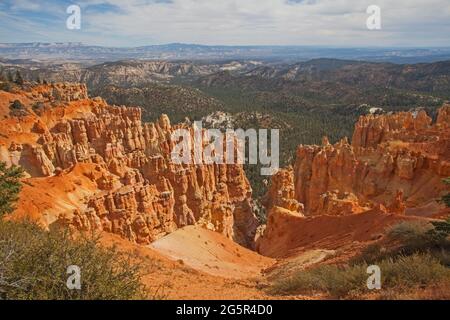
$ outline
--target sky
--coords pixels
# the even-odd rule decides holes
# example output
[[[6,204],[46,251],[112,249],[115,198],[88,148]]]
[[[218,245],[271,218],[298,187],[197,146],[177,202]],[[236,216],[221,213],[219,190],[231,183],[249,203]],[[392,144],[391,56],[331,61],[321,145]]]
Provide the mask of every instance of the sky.
[[[0,42],[82,42],[89,45],[127,47],[171,43],[192,43],[210,45],[298,45],[352,47],[450,47],[450,0],[280,0],[82,0],[76,1],[54,0],[0,0]],[[65,22],[70,15],[66,12],[67,7],[75,4],[81,8],[81,30],[68,30]],[[381,30],[369,30],[365,24],[370,15],[366,11],[370,5],[377,5],[381,10]]]

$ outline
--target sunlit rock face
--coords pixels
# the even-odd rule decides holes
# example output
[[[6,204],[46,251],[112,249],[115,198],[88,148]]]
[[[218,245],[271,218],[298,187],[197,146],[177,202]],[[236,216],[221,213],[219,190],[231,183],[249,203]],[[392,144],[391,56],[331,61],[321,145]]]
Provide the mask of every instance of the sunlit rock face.
[[[346,138],[333,145],[325,141],[322,146],[299,146],[294,168],[295,200],[305,205],[305,215],[334,214],[338,215],[362,212],[378,204],[382,204],[388,207],[394,202],[404,201],[406,208],[419,206],[439,198],[444,186],[439,180],[449,175],[450,153],[449,106],[443,106],[439,111],[437,120],[434,124],[424,111],[400,113],[376,116],[372,115],[362,116],[356,124],[351,145]],[[435,182],[433,189],[426,183],[431,180]]]
[[[94,184],[95,188],[82,198],[73,196],[64,207],[58,210],[50,203],[39,208],[42,215],[36,218],[47,226],[66,225],[79,230],[102,230],[120,235],[134,242],[146,244],[183,226],[197,224],[218,232],[247,246],[251,246],[257,225],[257,221],[253,212],[252,190],[241,165],[211,164],[174,164],[170,156],[175,144],[171,140],[171,133],[183,125],[172,125],[165,114],[156,123],[142,123],[140,108],[108,105],[102,98],[89,99],[84,85],[59,84],[33,87],[30,92],[19,92],[13,97],[23,100],[30,115],[22,118],[11,117],[2,121],[2,135],[0,139],[0,161],[23,166],[32,180],[38,178],[41,183],[56,176],[76,180],[75,171]],[[74,188],[81,190],[86,186],[74,184]],[[38,101],[40,105],[39,111],[33,107]],[[19,205],[18,211],[26,210]]]
[[[305,246],[314,236],[311,232],[334,234],[345,227],[337,225],[346,221],[368,225],[365,229],[368,235],[382,223],[392,220],[405,219],[415,215],[429,217],[449,212],[439,201],[442,195],[448,192],[448,187],[441,181],[450,175],[450,106],[444,105],[438,112],[437,120],[433,123],[425,112],[403,112],[378,116],[372,115],[362,116],[355,126],[352,144],[345,138],[333,145],[325,138],[320,146],[308,146],[302,145],[298,147],[294,167],[281,170],[273,176],[264,202],[268,210],[267,225],[263,233],[258,239],[256,246],[260,253],[275,256],[288,251],[279,248],[293,248],[300,243]],[[302,226],[314,226],[314,231],[302,229]],[[335,221],[335,227],[328,222]],[[325,225],[320,227],[321,220]],[[362,215],[358,221],[357,215]],[[342,237],[349,237],[349,233]]]

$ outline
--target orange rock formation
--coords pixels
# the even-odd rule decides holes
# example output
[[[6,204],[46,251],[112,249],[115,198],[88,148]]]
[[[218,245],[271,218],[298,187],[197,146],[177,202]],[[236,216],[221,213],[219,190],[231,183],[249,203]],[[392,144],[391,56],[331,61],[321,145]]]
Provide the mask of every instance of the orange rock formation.
[[[306,241],[306,230],[295,229],[295,225],[307,225],[305,221],[315,221],[319,218],[334,216],[333,221],[337,224],[340,218],[372,211],[374,228],[366,230],[369,239],[375,228],[376,221],[398,220],[398,218],[384,219],[378,215],[391,215],[400,216],[411,215],[428,216],[441,215],[445,209],[438,201],[448,188],[441,180],[450,175],[450,105],[444,105],[438,112],[437,120],[434,124],[424,111],[414,112],[403,112],[378,116],[370,115],[361,117],[355,127],[352,144],[345,138],[332,146],[325,137],[321,146],[299,146],[294,168],[282,170],[272,178],[271,185],[266,197],[268,212],[268,222],[263,236],[258,239],[258,250],[262,253],[277,257],[276,248],[282,246],[294,248],[292,236],[301,241]],[[323,232],[319,228],[308,232]],[[340,230],[335,229],[337,238]],[[360,230],[360,226],[354,226]]]
[[[8,117],[1,121],[2,134],[0,138],[0,161],[23,166],[30,178],[15,214],[19,216],[31,216],[47,226],[68,225],[80,230],[102,230],[120,235],[134,242],[146,244],[180,227],[197,224],[221,233],[244,245],[251,245],[258,224],[253,212],[250,186],[241,165],[177,165],[172,162],[170,154],[173,147],[170,134],[182,125],[172,126],[167,116],[163,115],[156,123],[141,123],[141,108],[110,106],[101,98],[88,99],[85,85],[60,84],[32,87],[29,92],[3,93],[5,99],[21,101],[26,107],[28,115],[21,117]],[[47,203],[42,203],[34,196],[40,194],[45,187]],[[61,186],[54,181],[70,181],[68,186]],[[60,187],[69,189],[64,190],[65,196],[57,198],[61,194]]]
[[[449,115],[450,105],[440,108],[437,122],[433,123],[423,110],[416,113],[408,112],[376,116],[372,115],[362,116],[356,124],[351,145],[346,138],[333,145],[325,143],[321,146],[299,146],[294,169],[295,199],[304,204],[306,215],[315,215],[326,214],[337,215],[357,213],[379,204],[390,206],[393,201],[404,201],[405,208],[422,206],[439,198],[446,186],[439,180],[450,175],[450,142]],[[399,211],[403,205],[397,204]]]

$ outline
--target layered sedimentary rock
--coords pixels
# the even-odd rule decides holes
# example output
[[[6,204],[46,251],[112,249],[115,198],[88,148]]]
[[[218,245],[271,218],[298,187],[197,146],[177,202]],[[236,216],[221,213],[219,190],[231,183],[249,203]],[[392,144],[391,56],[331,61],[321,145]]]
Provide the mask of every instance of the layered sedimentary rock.
[[[39,86],[32,91],[31,97],[34,99],[45,99],[51,102],[56,102],[58,103],[75,101],[88,98],[87,88],[85,84],[61,83],[55,83],[50,85],[45,85]]]
[[[370,115],[361,117],[355,127],[352,144],[351,145],[346,138],[331,146],[326,139],[321,146],[298,146],[297,157],[294,168],[295,199],[304,204],[306,215],[334,214],[338,215],[362,212],[378,204],[393,208],[398,212],[403,212],[408,207],[417,207],[438,198],[445,187],[439,180],[450,175],[450,135],[448,114],[450,106],[443,106],[438,113],[438,119],[434,124],[424,111],[414,112],[402,112],[394,114],[374,116]]]
[[[271,256],[289,255],[301,249],[310,246],[338,248],[345,239],[356,239],[360,241],[369,241],[373,235],[395,222],[426,216],[430,217],[445,210],[443,205],[438,202],[442,195],[448,192],[448,188],[441,180],[450,175],[450,106],[445,105],[438,112],[437,120],[433,123],[425,112],[403,112],[378,116],[370,115],[361,117],[355,127],[352,144],[347,139],[343,139],[332,146],[325,137],[321,146],[299,146],[294,167],[282,170],[273,176],[266,198],[266,204],[268,211],[268,221],[264,233],[258,240],[256,247],[260,253]],[[360,232],[361,237],[355,237]]]
[[[85,86],[64,84],[50,86],[45,90],[42,85],[26,95],[43,104],[38,113],[30,106],[30,115],[26,118],[4,120],[15,124],[1,141],[0,161],[23,166],[31,177],[47,177],[65,174],[75,166],[83,164],[96,164],[102,173],[95,181],[99,190],[78,204],[78,210],[62,213],[50,220],[54,225],[68,224],[79,230],[102,230],[120,235],[138,243],[148,243],[163,235],[185,225],[198,224],[221,233],[246,245],[250,245],[257,225],[253,210],[250,186],[241,165],[211,164],[175,164],[170,156],[174,146],[171,136],[172,132],[184,125],[172,125],[165,114],[155,123],[141,123],[141,108],[110,106],[102,98],[88,99]],[[28,139],[25,143],[21,137],[26,134]]]
[[[280,207],[299,214],[299,215],[303,215],[304,208],[303,204],[298,202],[295,198],[294,175],[292,166],[286,169],[281,169],[272,177],[268,192],[264,199],[266,210],[270,211],[275,207]]]

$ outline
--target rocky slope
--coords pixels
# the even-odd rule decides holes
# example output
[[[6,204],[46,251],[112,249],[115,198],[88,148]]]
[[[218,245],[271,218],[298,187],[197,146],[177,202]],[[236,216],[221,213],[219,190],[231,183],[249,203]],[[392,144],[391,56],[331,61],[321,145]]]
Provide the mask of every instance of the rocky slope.
[[[140,87],[156,83],[165,84],[183,80],[190,80],[220,72],[242,72],[250,70],[256,66],[259,62],[247,61],[230,61],[212,62],[190,61],[144,60],[123,60],[91,65],[82,62],[72,63],[41,63],[36,61],[20,60],[4,60],[0,59],[0,73],[6,75],[8,71],[14,72],[18,69],[26,80],[34,81],[38,78],[50,82],[60,83],[62,82],[85,83],[91,91],[93,89],[98,89],[109,86],[116,86],[125,88]]]
[[[23,166],[28,174],[15,215],[19,217],[29,216],[48,227],[68,225],[79,230],[101,230],[119,235],[134,242],[146,244],[183,226],[197,224],[218,232],[244,245],[251,246],[257,225],[252,209],[251,189],[242,167],[238,165],[177,165],[172,162],[170,154],[173,148],[173,143],[170,138],[171,133],[182,125],[172,125],[167,116],[162,116],[156,123],[142,123],[140,108],[110,106],[101,98],[89,99],[85,85],[56,84],[51,86],[41,85],[14,92],[0,92],[2,104],[0,109],[5,118],[1,120],[0,161]],[[19,100],[23,112],[20,117],[8,115],[8,103]]]

